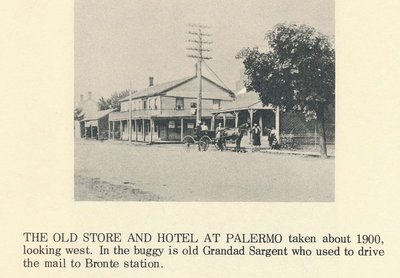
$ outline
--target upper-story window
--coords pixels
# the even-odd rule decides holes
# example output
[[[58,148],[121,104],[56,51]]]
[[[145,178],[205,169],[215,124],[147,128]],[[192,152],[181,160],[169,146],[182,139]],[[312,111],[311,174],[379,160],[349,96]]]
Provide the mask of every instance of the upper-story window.
[[[197,103],[193,102],[192,102],[190,104],[190,110],[192,115],[196,115],[197,109]]]
[[[152,99],[148,99],[148,109],[151,110],[153,109],[153,104],[152,106],[153,100]]]
[[[176,98],[176,110],[183,110],[184,108],[184,99],[182,98]]]
[[[220,109],[220,100],[218,100],[214,99],[213,102],[213,109]]]
[[[130,102],[121,102],[121,111],[128,111],[128,103]]]
[[[147,108],[147,101],[145,98],[143,101],[143,110],[146,110]]]
[[[157,100],[159,99],[155,98],[154,101],[154,109],[157,110],[158,108]]]

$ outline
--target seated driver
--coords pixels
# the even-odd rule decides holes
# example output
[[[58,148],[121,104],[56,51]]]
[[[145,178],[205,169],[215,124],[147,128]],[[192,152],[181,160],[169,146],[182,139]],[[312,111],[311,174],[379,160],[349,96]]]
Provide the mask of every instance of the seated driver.
[[[205,122],[204,120],[201,126],[201,131],[208,131],[208,127]]]

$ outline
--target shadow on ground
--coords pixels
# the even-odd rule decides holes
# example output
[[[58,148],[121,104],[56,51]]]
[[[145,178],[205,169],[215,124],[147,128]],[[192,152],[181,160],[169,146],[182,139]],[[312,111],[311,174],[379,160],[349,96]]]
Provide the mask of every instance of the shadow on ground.
[[[98,178],[89,178],[75,175],[75,201],[105,201],[103,200],[112,201],[159,201],[160,197],[155,194],[141,190],[142,189],[135,188],[133,183],[128,182],[124,182],[124,184],[114,184],[104,181],[103,181]]]

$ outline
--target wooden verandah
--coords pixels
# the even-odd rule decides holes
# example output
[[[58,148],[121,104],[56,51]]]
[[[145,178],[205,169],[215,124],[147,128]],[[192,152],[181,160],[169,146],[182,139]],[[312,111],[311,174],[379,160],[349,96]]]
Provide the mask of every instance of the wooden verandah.
[[[245,121],[249,123],[251,128],[253,125],[258,119],[258,124],[261,130],[262,135],[265,127],[271,127],[271,120],[269,123],[270,126],[266,126],[264,122],[267,116],[263,115],[264,111],[272,111],[274,115],[274,124],[275,132],[278,142],[280,137],[280,108],[269,105],[264,105],[261,101],[256,93],[252,92],[247,92],[249,93],[244,93],[237,96],[237,99],[225,107],[223,107],[219,110],[212,113],[211,129],[214,130],[215,128],[216,117],[221,114],[223,118],[223,126],[226,127],[226,121],[229,116],[233,115],[235,119],[235,123],[234,127],[236,128]],[[250,133],[250,144],[252,144],[252,137]],[[243,119],[243,114],[246,114],[246,119]],[[259,116],[255,119],[255,115]],[[242,121],[240,124],[240,118]]]

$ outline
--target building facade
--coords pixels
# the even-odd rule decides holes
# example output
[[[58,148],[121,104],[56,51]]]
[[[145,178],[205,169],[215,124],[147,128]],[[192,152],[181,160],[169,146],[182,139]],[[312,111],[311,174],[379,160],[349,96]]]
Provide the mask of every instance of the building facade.
[[[87,117],[94,118],[94,115],[99,111],[98,106],[96,101],[92,99],[92,92],[88,92],[87,94],[87,98],[85,99],[83,94],[80,95],[79,101],[75,103],[74,108],[76,115],[75,114],[74,125],[74,134],[75,138],[82,138],[87,136],[88,132],[85,127],[85,121],[89,118]]]
[[[194,76],[156,85],[153,85],[153,79],[150,77],[149,87],[121,100],[121,111],[109,113],[109,137],[113,139],[128,140],[151,143],[156,142],[181,141],[185,135],[193,135],[196,124],[197,103],[198,91],[198,77]],[[212,112],[218,110],[224,105],[233,101],[235,96],[233,92],[217,84],[202,75],[202,121],[205,121],[208,126],[211,127]]]

